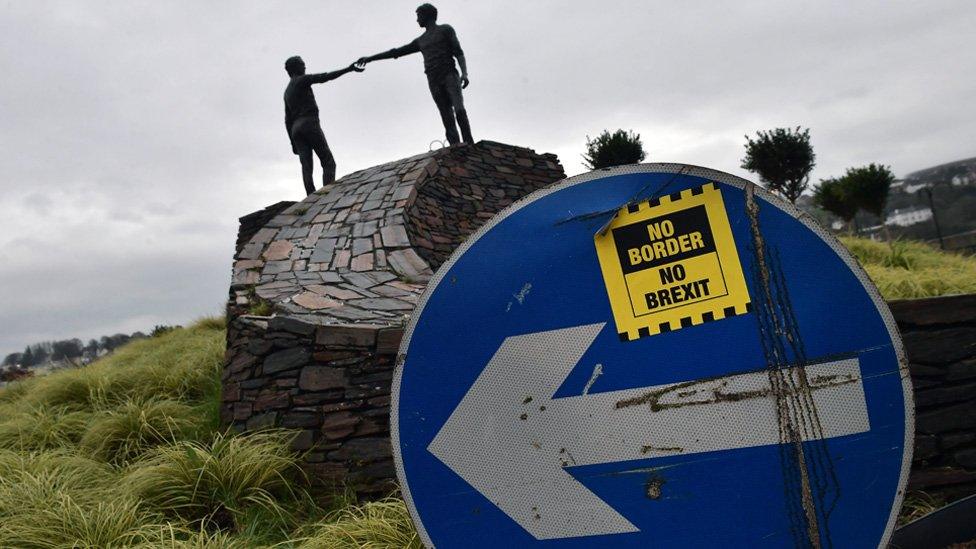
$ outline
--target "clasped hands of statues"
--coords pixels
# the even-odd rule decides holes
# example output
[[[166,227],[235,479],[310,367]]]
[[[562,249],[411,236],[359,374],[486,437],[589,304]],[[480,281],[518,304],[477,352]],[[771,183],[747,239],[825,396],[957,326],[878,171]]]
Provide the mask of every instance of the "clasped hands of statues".
[[[356,61],[349,66],[349,70],[350,69],[356,72],[363,72],[366,66],[370,61],[368,57],[361,57]],[[469,79],[466,75],[462,75],[460,82],[462,89],[466,88],[469,84]]]

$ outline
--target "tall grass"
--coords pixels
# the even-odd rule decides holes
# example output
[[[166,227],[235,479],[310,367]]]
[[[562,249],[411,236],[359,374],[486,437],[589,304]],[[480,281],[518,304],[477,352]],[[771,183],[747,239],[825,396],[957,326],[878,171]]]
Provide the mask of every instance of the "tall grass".
[[[143,543],[134,545],[134,549],[251,549],[262,545],[252,539],[223,532],[212,532],[202,529],[194,531],[168,523],[160,528],[154,539]]]
[[[976,292],[976,258],[943,252],[924,243],[909,241],[896,241],[889,244],[860,238],[842,237],[842,241],[858,260],[886,299],[900,299],[930,297],[944,295]]]
[[[933,495],[923,491],[913,491],[906,494],[898,520],[898,524],[902,525],[924,516],[944,506],[947,502],[945,498],[938,495]]]
[[[23,409],[6,414],[12,407],[0,408],[0,417],[8,417],[0,425],[0,448],[20,450],[26,452],[69,447],[77,443],[87,425],[90,414],[60,406],[48,407],[43,406],[25,405]]]
[[[37,511],[57,506],[63,497],[68,496],[80,501],[95,503],[111,489],[116,476],[110,466],[72,453],[66,450],[59,450],[36,453],[21,453],[0,450],[0,523],[5,524],[19,516],[29,516]]]
[[[305,483],[297,466],[299,457],[290,450],[291,433],[270,431],[236,436],[219,430],[220,377],[225,335],[222,319],[205,319],[190,327],[129,344],[90,366],[17,382],[0,390],[0,547],[35,548],[156,547],[171,548],[339,547],[409,547],[415,533],[401,501],[345,507],[331,514],[303,490]]]
[[[154,524],[154,516],[145,512],[135,499],[118,499],[110,501],[75,501],[71,495],[61,494],[49,506],[30,509],[30,513],[19,513],[6,518],[0,526],[0,542],[5,547],[14,547],[26,549],[39,549],[124,547],[141,543],[158,541],[162,525]]]
[[[219,378],[224,346],[223,331],[211,327],[215,323],[207,322],[188,329],[176,329],[160,337],[136,341],[123,347],[110,356],[83,368],[64,370],[26,381],[27,387],[19,389],[20,397],[13,399],[20,404],[47,407],[60,406],[70,409],[90,411],[130,400],[169,400],[200,403],[219,394]]]
[[[132,399],[112,407],[104,407],[93,414],[80,441],[80,447],[98,459],[120,465],[136,460],[153,448],[168,444],[174,444],[200,430],[198,422],[200,408],[169,400],[155,400],[143,401]]]
[[[256,513],[273,516],[283,523],[288,523],[289,511],[282,503],[297,501],[298,495],[293,482],[298,475],[297,458],[289,449],[290,435],[276,432],[261,432],[243,436],[216,435],[210,444],[179,442],[156,450],[128,474],[126,481],[131,491],[162,513],[171,515],[190,523],[237,531],[242,529],[249,514]]]
[[[370,502],[360,506],[352,506],[333,512],[320,524],[309,529],[309,535],[302,540],[299,549],[345,549],[368,548],[373,549],[388,548],[423,549],[419,537],[412,526],[406,506],[402,500],[397,498],[388,498],[380,501]]]

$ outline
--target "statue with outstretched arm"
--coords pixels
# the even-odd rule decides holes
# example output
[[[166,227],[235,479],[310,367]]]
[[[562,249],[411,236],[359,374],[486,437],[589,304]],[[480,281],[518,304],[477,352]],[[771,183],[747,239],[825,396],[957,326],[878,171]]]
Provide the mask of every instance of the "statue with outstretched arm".
[[[335,182],[336,164],[321,127],[318,108],[311,85],[331,81],[351,71],[362,72],[364,67],[355,63],[345,68],[336,71],[316,74],[306,74],[306,67],[301,57],[294,56],[285,61],[285,68],[290,78],[284,93],[285,113],[285,123],[293,152],[298,155],[301,163],[303,180],[307,193],[312,194],[315,190],[313,179],[313,152],[318,156],[323,170],[323,186]]]
[[[445,128],[447,141],[452,145],[459,144],[458,126],[465,143],[473,143],[469,122],[463,101],[462,91],[469,83],[465,58],[455,31],[451,26],[444,24],[437,24],[437,10],[432,4],[423,4],[416,9],[417,23],[426,30],[421,36],[404,46],[371,56],[359,58],[356,66],[363,67],[366,63],[378,60],[396,58],[418,52],[422,54],[430,91],[441,116]],[[461,72],[459,77],[455,65],[455,58]]]

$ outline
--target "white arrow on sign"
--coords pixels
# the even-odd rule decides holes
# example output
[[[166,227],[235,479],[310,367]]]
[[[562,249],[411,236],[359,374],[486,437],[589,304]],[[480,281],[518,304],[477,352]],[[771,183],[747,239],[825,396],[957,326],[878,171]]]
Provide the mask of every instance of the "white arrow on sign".
[[[635,532],[639,529],[565,471],[566,467],[779,444],[776,402],[765,370],[712,379],[553,399],[554,394],[605,325],[600,323],[510,337],[506,338],[427,449],[538,540]],[[859,433],[870,430],[858,359],[848,359],[805,366],[805,371],[825,439]],[[799,383],[796,369],[783,369],[785,380]],[[819,438],[807,432],[804,441]]]

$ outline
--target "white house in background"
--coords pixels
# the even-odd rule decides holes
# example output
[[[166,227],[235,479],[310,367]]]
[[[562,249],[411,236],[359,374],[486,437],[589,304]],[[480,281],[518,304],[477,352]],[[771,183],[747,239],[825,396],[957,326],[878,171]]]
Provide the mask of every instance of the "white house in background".
[[[919,190],[931,186],[929,183],[924,182],[910,181],[906,181],[904,187],[904,191],[909,194],[914,193]]]
[[[896,209],[891,213],[887,217],[885,224],[906,227],[932,219],[933,214],[930,208],[926,207],[914,207],[903,209]]]
[[[976,172],[970,172],[965,174],[952,176],[951,184],[954,186],[961,186],[970,185],[976,182]]]
[[[835,231],[839,231],[844,228],[845,224],[842,220],[834,220],[831,224],[831,228]]]

